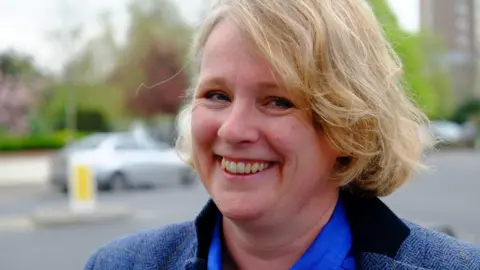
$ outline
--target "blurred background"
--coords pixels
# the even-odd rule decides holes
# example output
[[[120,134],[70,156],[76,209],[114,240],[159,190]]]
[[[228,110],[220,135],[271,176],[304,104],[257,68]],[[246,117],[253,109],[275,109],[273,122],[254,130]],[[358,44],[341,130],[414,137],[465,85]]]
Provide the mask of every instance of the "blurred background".
[[[81,269],[89,256],[98,246],[113,238],[145,229],[194,218],[209,197],[197,179],[171,148],[176,134],[174,120],[193,75],[187,55],[192,34],[211,2],[204,0],[42,0],[0,0],[0,269]],[[472,0],[369,0],[389,39],[403,61],[406,79],[412,96],[433,122],[423,132],[431,132],[442,140],[440,144],[425,140],[426,145],[436,144],[437,150],[426,153],[425,162],[432,169],[417,174],[412,181],[398,192],[384,199],[400,216],[444,232],[465,241],[480,244],[480,128],[480,3]],[[70,158],[81,156],[92,171],[97,185],[96,206],[111,205],[126,207],[129,211],[110,219],[94,222],[38,225],[34,217],[40,212],[56,209],[68,217],[69,203],[68,165]]]

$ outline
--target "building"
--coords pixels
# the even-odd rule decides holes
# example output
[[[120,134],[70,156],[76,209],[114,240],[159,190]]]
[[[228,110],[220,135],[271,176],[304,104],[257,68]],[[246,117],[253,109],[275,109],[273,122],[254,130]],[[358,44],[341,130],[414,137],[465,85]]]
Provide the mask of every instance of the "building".
[[[452,96],[456,105],[473,96],[480,97],[480,71],[479,67],[480,29],[480,0],[420,0],[420,18],[421,28],[432,33],[440,39],[446,50],[446,55],[442,56],[439,61],[447,66],[450,72],[452,85]]]

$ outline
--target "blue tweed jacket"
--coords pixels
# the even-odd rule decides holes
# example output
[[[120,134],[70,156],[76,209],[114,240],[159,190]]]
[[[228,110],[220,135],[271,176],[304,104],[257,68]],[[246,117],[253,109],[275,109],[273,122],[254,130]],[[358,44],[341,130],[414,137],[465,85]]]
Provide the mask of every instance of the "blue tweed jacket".
[[[345,192],[341,192],[352,230],[354,242],[354,249],[358,265],[357,269],[395,269],[402,270],[439,269],[452,270],[461,269],[480,270],[480,248],[459,241],[446,235],[423,228],[409,222],[399,219],[379,198],[364,198]],[[210,200],[195,221],[171,225],[166,227],[147,231],[115,240],[102,247],[90,258],[85,267],[86,270],[136,270],[159,269],[165,270],[198,269],[207,269],[208,251],[216,218],[219,212],[214,203]]]

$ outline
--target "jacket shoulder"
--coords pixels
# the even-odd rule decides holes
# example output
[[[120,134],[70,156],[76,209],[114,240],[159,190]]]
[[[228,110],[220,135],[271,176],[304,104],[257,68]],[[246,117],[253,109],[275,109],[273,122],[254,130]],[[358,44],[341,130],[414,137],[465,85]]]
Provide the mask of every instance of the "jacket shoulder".
[[[478,269],[480,266],[480,246],[476,246],[459,240],[442,233],[422,227],[410,222],[404,221],[411,230],[410,236],[406,239],[399,252],[396,259],[402,262],[429,269]]]
[[[100,247],[89,259],[84,269],[87,270],[93,270],[100,269],[104,270],[115,269],[157,269],[159,265],[165,267],[161,269],[168,269],[169,264],[182,261],[194,255],[195,238],[195,228],[192,222],[186,222],[171,225],[164,227],[142,231],[135,234],[116,239]]]

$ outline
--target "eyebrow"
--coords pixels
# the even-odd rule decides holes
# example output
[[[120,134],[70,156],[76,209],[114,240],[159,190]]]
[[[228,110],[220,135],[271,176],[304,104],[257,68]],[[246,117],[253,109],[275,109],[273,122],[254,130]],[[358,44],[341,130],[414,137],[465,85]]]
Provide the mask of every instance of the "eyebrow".
[[[197,87],[199,89],[217,87],[224,87],[227,85],[225,79],[221,77],[208,77],[204,79],[200,79],[198,84]]]
[[[200,79],[198,84],[197,87],[198,88],[202,89],[203,88],[222,87],[226,87],[228,85],[224,77],[212,77],[208,78],[208,77],[204,79]],[[255,84],[255,88],[264,89],[278,89],[280,88],[276,82],[274,81],[261,81]]]

